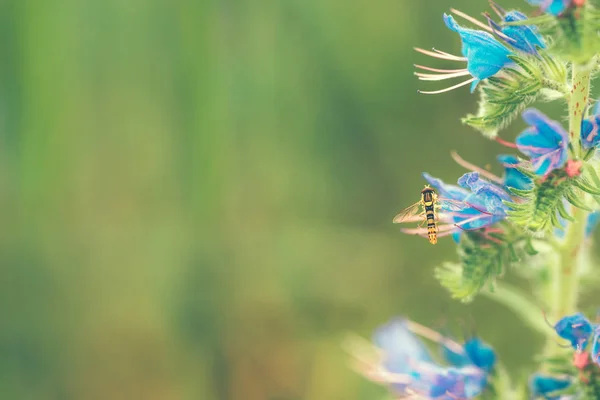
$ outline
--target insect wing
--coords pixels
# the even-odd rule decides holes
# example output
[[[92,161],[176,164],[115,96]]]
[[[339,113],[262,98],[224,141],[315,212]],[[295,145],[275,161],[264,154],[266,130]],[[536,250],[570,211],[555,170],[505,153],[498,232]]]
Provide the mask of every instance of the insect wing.
[[[437,204],[439,209],[443,211],[447,211],[452,212],[461,211],[469,207],[469,206],[466,202],[451,199],[439,198]]]
[[[393,223],[398,223],[407,222],[413,217],[419,214],[420,214],[421,208],[421,204],[422,203],[418,202],[401,211],[398,215],[394,216]]]

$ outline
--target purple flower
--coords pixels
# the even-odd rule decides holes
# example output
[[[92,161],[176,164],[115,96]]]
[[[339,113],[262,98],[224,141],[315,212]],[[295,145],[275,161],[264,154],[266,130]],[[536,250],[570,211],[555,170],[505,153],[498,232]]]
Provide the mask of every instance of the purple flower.
[[[536,174],[541,176],[545,176],[555,169],[563,167],[567,160],[568,154],[568,135],[559,122],[551,120],[538,110],[534,109],[527,109],[522,114],[523,118],[530,126],[517,137],[516,142],[517,148],[523,153],[530,157]]]

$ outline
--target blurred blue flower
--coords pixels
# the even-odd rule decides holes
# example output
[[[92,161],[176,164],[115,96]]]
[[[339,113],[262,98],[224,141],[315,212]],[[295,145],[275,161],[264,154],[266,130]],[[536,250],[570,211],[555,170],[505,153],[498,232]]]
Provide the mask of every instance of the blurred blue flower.
[[[586,237],[590,237],[593,233],[595,229],[600,221],[600,211],[595,211],[591,213],[590,213],[587,220],[585,231],[585,235]]]
[[[523,190],[527,190],[532,188],[533,184],[532,180],[527,176],[518,170],[517,167],[520,162],[517,157],[510,155],[498,155],[497,158],[499,162],[503,165],[505,169],[504,180],[504,185],[507,187],[511,187],[517,189]]]
[[[570,341],[573,348],[580,351],[585,349],[593,330],[592,324],[588,320],[582,313],[577,313],[572,315],[561,318],[554,326],[555,331],[560,337]]]
[[[594,330],[594,336],[592,341],[592,345],[591,352],[592,361],[600,365],[600,328],[598,325]]]
[[[507,25],[501,26],[488,17],[489,24],[497,31],[505,35],[507,39],[500,35],[500,37],[507,43],[513,47],[528,54],[538,55],[537,47],[544,49],[546,45],[541,35],[539,34],[538,29],[535,25],[517,25],[519,26]],[[505,23],[516,22],[527,20],[527,15],[515,10],[506,12],[492,2],[493,7]]]
[[[516,142],[517,148],[523,153],[530,157],[536,174],[541,176],[545,176],[555,169],[563,167],[567,160],[568,154],[568,135],[560,123],[551,120],[538,110],[534,109],[527,109],[522,113],[522,117],[530,126],[517,137]]]
[[[406,320],[400,319],[395,319],[377,329],[373,336],[373,340],[374,344],[385,352],[386,356],[384,362],[385,368],[391,372],[403,374],[411,371],[410,361],[423,362],[432,362],[431,358],[427,349],[423,343],[408,329]]]
[[[461,27],[450,15],[444,14],[444,20],[448,28],[459,34],[462,44],[462,54],[467,60],[467,71],[475,78],[471,85],[471,92],[473,92],[480,81],[496,74],[505,66],[512,62],[507,56],[511,54],[510,50],[503,45],[490,34],[486,32]]]
[[[591,117],[583,120],[581,127],[581,138],[582,146],[587,149],[594,147],[597,147],[600,143],[599,126],[600,128],[600,102],[597,102],[595,106]]]
[[[562,378],[539,374],[534,374],[530,379],[529,384],[529,388],[532,398],[542,397],[546,399],[557,399],[559,398],[551,395],[555,392],[568,388],[572,383],[571,379],[567,378]]]
[[[530,4],[535,6],[539,6],[545,12],[552,15],[557,16],[563,13],[571,4],[573,0],[525,0]]]
[[[411,321],[400,319],[395,319],[376,330],[373,340],[381,356],[380,365],[370,371],[385,371],[378,374],[367,374],[370,378],[389,385],[400,395],[417,394],[426,399],[448,400],[459,399],[471,399],[481,394],[488,384],[488,375],[495,364],[495,354],[492,348],[477,338],[470,339],[462,346],[450,339],[444,337],[438,333]],[[445,366],[433,361],[427,349],[420,339],[416,336],[415,332],[440,343],[452,354],[457,356],[451,359],[459,362]]]

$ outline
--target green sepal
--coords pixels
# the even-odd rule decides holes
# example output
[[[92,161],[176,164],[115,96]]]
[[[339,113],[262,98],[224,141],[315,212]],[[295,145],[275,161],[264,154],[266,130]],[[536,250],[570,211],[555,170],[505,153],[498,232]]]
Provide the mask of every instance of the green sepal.
[[[515,67],[506,67],[498,74],[483,81],[479,86],[480,97],[478,114],[470,114],[463,118],[462,122],[475,128],[490,138],[494,138],[499,130],[507,126],[520,114],[522,110],[538,98],[543,89],[559,90],[566,95],[566,65],[539,49],[540,56],[511,54],[509,58],[515,63]]]
[[[579,190],[595,193],[596,189],[586,178],[580,177],[570,178],[564,170],[555,170],[545,179],[535,179],[533,187],[527,190],[519,190],[509,189],[512,193],[524,200],[520,202],[506,202],[509,208],[508,217],[509,221],[531,233],[543,234],[553,228],[564,229],[559,216],[568,221],[574,221],[562,201],[566,200],[572,205],[584,210],[591,211],[585,203]]]

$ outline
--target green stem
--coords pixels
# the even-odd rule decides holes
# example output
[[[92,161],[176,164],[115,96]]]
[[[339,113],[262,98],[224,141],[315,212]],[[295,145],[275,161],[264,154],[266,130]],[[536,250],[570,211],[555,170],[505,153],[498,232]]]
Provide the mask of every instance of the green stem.
[[[578,300],[580,272],[582,263],[585,257],[582,257],[585,246],[585,229],[588,215],[586,211],[573,207],[572,217],[576,220],[569,224],[566,231],[564,240],[558,248],[558,255],[556,265],[551,269],[550,284],[547,302],[550,307],[549,318],[552,323],[565,316],[576,312]],[[590,70],[573,64],[572,88],[569,100],[569,124],[570,142],[572,146],[573,158],[581,158],[582,154],[580,137],[582,121],[589,95],[590,79]],[[551,356],[562,351],[552,339],[547,342],[546,355]]]
[[[573,158],[578,159],[582,158],[581,138],[581,123],[589,98],[591,69],[588,67],[583,67],[573,64],[572,70],[571,95],[569,99],[569,127],[570,141],[573,151]]]

